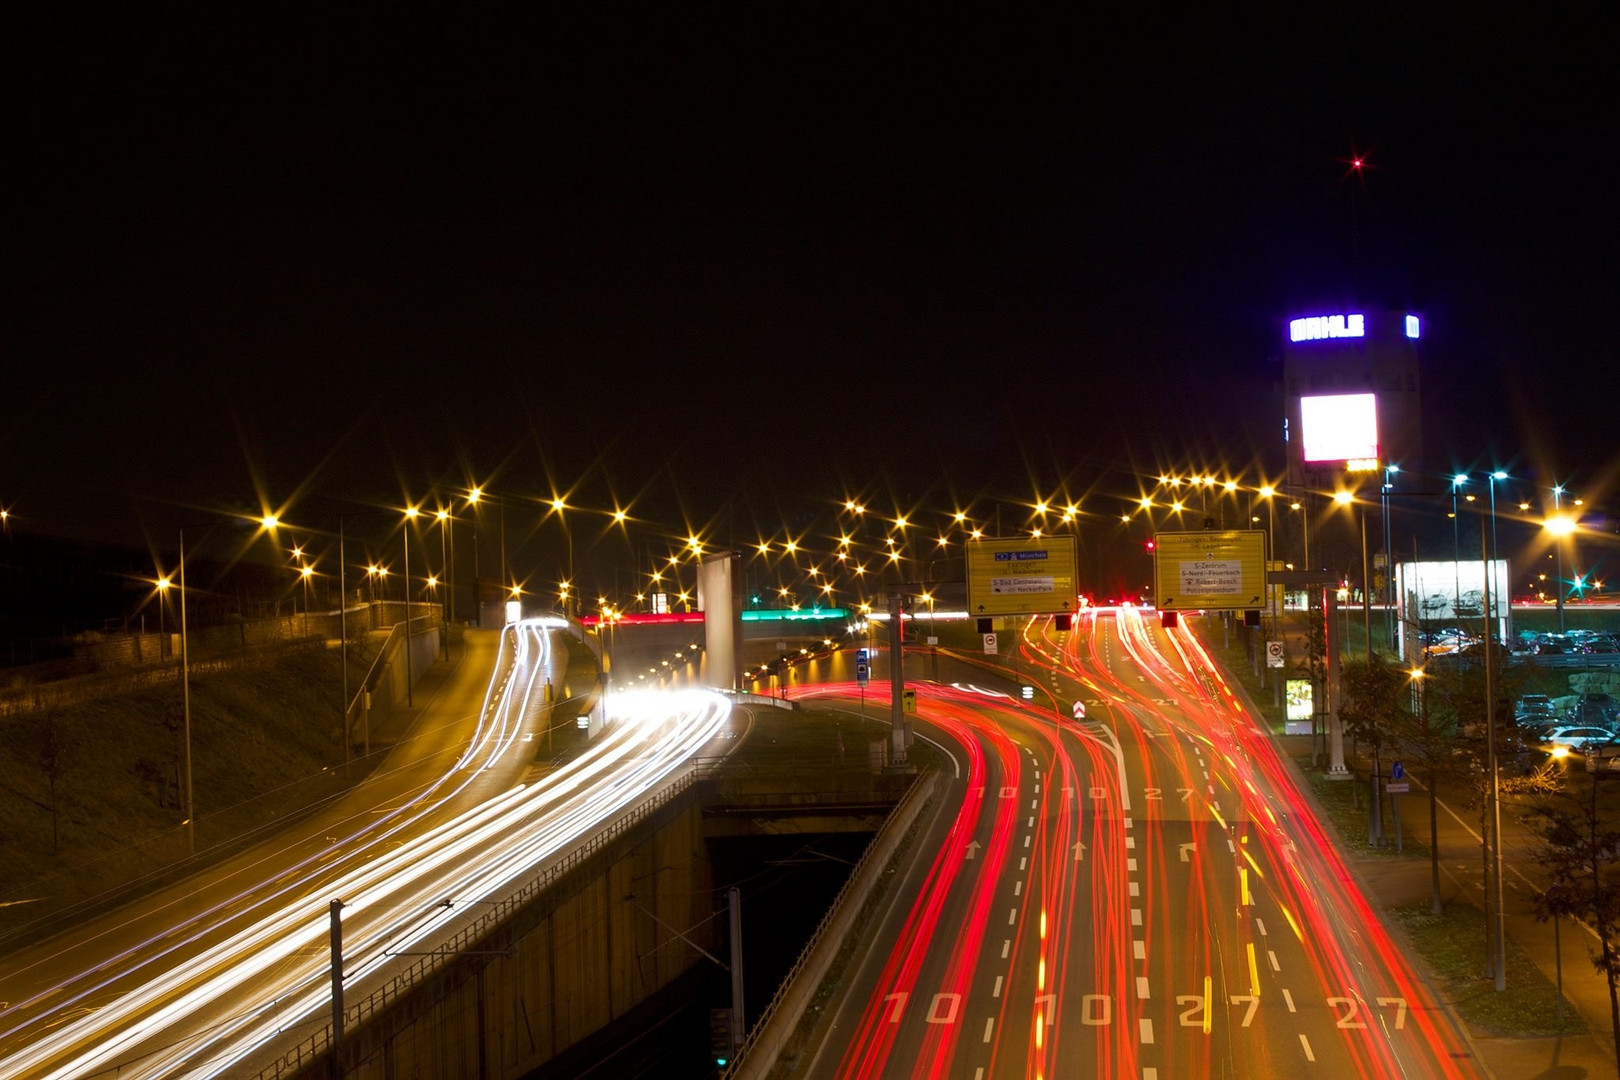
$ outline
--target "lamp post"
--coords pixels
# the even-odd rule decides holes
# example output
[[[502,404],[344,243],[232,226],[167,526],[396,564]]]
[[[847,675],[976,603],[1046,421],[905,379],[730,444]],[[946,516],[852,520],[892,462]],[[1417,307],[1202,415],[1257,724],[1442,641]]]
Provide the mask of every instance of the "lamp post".
[[[1575,519],[1565,516],[1560,513],[1556,514],[1544,522],[1544,527],[1553,537],[1554,546],[1558,556],[1557,604],[1558,608],[1560,633],[1564,631],[1564,584],[1562,576],[1562,548],[1565,538],[1573,536],[1578,527]]]
[[[1487,617],[1487,630],[1484,641],[1485,655],[1485,717],[1487,732],[1487,753],[1491,784],[1490,795],[1492,823],[1494,891],[1495,910],[1492,920],[1494,936],[1491,959],[1495,976],[1495,988],[1499,993],[1505,989],[1505,954],[1502,863],[1502,845],[1500,827],[1500,797],[1499,764],[1496,749],[1492,636],[1489,632],[1488,619],[1493,607],[1491,569],[1492,554],[1487,547],[1487,538],[1482,528],[1481,543],[1482,560],[1485,564],[1484,606]]]
[[[189,707],[189,663],[187,625],[185,529],[183,525],[179,530],[179,571],[183,710],[184,744],[185,817],[189,855],[195,855],[194,809],[191,746],[191,721]]]
[[[313,566],[306,564],[300,568],[299,573],[303,584],[304,602],[304,637],[309,637],[310,586],[314,570]]]
[[[1452,516],[1454,531],[1454,600],[1451,614],[1454,620],[1459,619],[1460,597],[1460,521],[1457,497],[1459,487],[1467,482],[1467,474],[1457,473],[1451,479]],[[1458,631],[1462,630],[1459,624]]]
[[[184,740],[183,763],[183,778],[185,791],[184,810],[189,855],[195,855],[195,817],[191,727],[191,717],[189,703],[189,651],[186,570],[186,528],[210,528],[214,522],[178,526],[179,548],[178,585],[180,596],[183,726]],[[272,514],[260,519],[260,524],[267,529],[274,529],[278,521]]]
[[[419,515],[419,509],[414,506],[407,506],[403,511],[405,520],[402,529],[404,548],[403,573],[404,573],[405,624],[405,649],[407,684],[407,708],[413,708],[412,635],[412,609],[409,570],[409,535],[411,524]]]
[[[551,499],[549,505],[552,511],[556,513],[564,531],[567,550],[567,580],[572,584],[575,580],[575,572],[571,528],[568,522],[565,512],[569,508],[564,498],[559,495]],[[571,610],[565,606],[564,615],[571,615]]]
[[[1371,617],[1370,584],[1368,551],[1366,531],[1366,516],[1364,510],[1358,505],[1353,492],[1345,490],[1335,492],[1334,502],[1342,506],[1356,506],[1355,515],[1359,524],[1362,570],[1361,584],[1364,630],[1366,641],[1366,658],[1370,668],[1373,660],[1373,648],[1370,631]]]
[[[1305,504],[1306,494],[1302,493],[1300,497],[1290,504],[1290,509],[1301,512],[1301,528],[1304,564],[1307,570],[1312,569],[1309,551],[1309,531],[1308,510]]]
[[[453,618],[454,582],[453,534],[451,530],[451,516],[448,509],[442,507],[434,514],[440,527],[441,537],[441,562],[446,578],[446,588],[444,596],[443,611],[446,624],[446,655],[448,655],[448,627]]]
[[[1568,533],[1555,533],[1559,538],[1555,543],[1557,587],[1556,605],[1558,618],[1559,635],[1565,634],[1565,611],[1564,584],[1562,566],[1562,536]],[[1552,488],[1555,501],[1555,518],[1561,521],[1561,497],[1565,489],[1560,483]]]
[[[158,594],[159,604],[160,646],[160,660],[167,659],[168,647],[165,626],[165,611],[167,600],[167,593],[172,585],[171,577],[162,574],[154,583]]]
[[[1392,512],[1393,478],[1400,470],[1399,464],[1387,463],[1384,469],[1384,480],[1381,490],[1381,503],[1380,507],[1385,565],[1383,597],[1386,607],[1386,637],[1392,649],[1396,640],[1395,625],[1395,577],[1394,573]]]

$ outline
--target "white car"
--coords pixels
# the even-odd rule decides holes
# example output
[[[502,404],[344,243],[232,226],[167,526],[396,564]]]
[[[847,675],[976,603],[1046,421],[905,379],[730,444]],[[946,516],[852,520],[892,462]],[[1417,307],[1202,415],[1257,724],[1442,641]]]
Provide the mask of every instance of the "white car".
[[[1589,744],[1606,743],[1616,734],[1608,728],[1587,726],[1554,727],[1540,738],[1540,742],[1544,748],[1549,750],[1562,745],[1573,751],[1579,751]]]

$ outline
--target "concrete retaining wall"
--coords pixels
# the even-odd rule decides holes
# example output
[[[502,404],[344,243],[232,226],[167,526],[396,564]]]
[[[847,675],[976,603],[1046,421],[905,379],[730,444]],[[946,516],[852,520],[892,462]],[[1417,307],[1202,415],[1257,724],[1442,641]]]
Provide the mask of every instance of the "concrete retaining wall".
[[[685,930],[712,914],[710,869],[704,848],[700,804],[690,789],[587,859],[483,939],[345,1039],[343,1076],[363,1078],[411,1077],[423,1080],[521,1077],[615,1019],[686,971],[701,955],[660,922]],[[723,921],[711,920],[689,935],[706,949],[715,950]],[[325,1060],[298,1072],[301,1077],[327,1077]]]

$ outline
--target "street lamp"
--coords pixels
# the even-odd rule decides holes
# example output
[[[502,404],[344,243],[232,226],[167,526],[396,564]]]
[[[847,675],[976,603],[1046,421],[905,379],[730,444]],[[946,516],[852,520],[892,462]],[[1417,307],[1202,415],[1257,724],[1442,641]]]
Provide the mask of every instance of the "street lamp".
[[[154,583],[158,594],[159,604],[160,638],[160,660],[167,659],[168,645],[165,627],[165,611],[167,600],[167,593],[173,584],[170,576],[164,575],[156,579]]]
[[[1457,497],[1459,487],[1467,482],[1468,478],[1465,473],[1456,473],[1452,478],[1451,483],[1452,515],[1454,534],[1454,596],[1452,616],[1454,620],[1458,619],[1458,609],[1460,605],[1460,524]]]
[[[549,502],[550,510],[556,514],[563,527],[567,548],[567,581],[572,582],[575,577],[573,549],[571,531],[565,512],[569,507],[564,498],[560,496],[554,496]],[[568,597],[564,597],[565,608],[563,612],[565,616],[571,615],[571,605]]]
[[[1367,662],[1371,665],[1373,658],[1373,647],[1370,630],[1371,621],[1370,582],[1365,513],[1358,507],[1355,513],[1358,522],[1360,534],[1362,570],[1361,587]],[[1333,500],[1337,505],[1349,507],[1357,503],[1354,492],[1342,489],[1335,492]]]
[[[402,529],[404,552],[403,566],[405,610],[404,614],[407,697],[407,708],[413,708],[412,635],[412,608],[409,572],[409,535],[411,524],[421,514],[416,506],[407,506],[403,512],[405,520]]]
[[[303,583],[304,599],[304,637],[309,637],[310,582],[315,571],[313,566],[306,564],[300,568],[299,573]]]
[[[1552,488],[1555,501],[1555,520],[1560,523],[1559,528],[1553,528],[1550,521],[1548,527],[1557,539],[1555,542],[1557,585],[1556,605],[1557,609],[1560,635],[1565,634],[1564,590],[1562,544],[1562,538],[1573,532],[1573,522],[1568,522],[1568,527],[1564,527],[1565,520],[1561,513],[1561,497],[1566,489],[1559,483]]]
[[[448,628],[453,619],[454,587],[454,557],[452,519],[448,508],[441,508],[436,511],[435,517],[440,526],[441,538],[441,563],[446,575],[446,590],[443,608],[446,625],[446,656],[448,656]]]
[[[1555,511],[1555,515],[1544,522],[1544,529],[1554,537],[1554,546],[1557,557],[1557,590],[1556,601],[1559,619],[1559,631],[1561,635],[1565,631],[1564,614],[1564,582],[1562,574],[1562,549],[1565,539],[1574,535],[1578,527],[1576,520]],[[1554,488],[1555,492],[1561,489]]]

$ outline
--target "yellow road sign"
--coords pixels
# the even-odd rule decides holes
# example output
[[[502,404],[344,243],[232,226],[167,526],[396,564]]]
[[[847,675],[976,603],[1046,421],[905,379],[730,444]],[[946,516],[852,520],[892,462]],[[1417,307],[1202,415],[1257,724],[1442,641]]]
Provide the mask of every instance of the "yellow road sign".
[[[1266,533],[1262,530],[1160,532],[1155,538],[1155,605],[1161,610],[1195,610],[1258,609],[1266,604]]]
[[[1070,535],[1059,535],[1037,538],[1002,538],[967,541],[966,567],[968,606],[971,617],[1074,612],[1078,605],[1076,539]]]

